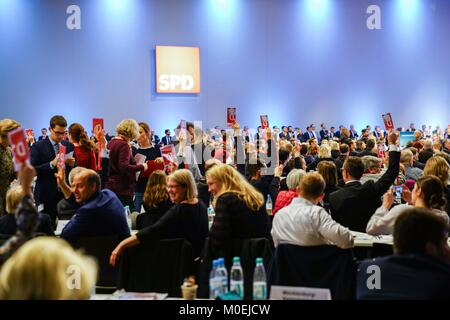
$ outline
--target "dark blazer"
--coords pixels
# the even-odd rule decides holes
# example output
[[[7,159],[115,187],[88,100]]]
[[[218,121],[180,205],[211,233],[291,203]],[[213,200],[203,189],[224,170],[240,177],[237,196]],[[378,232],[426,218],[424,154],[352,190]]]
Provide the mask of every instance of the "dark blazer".
[[[307,142],[310,139],[315,137],[313,136],[311,131],[311,136],[310,137],[310,132],[308,131],[307,131],[303,134],[302,139],[303,142]]]
[[[168,143],[168,139],[167,136],[163,136],[165,137],[162,137],[161,142],[162,145],[168,145],[172,143]],[[170,137],[170,142],[172,142],[172,137]]]
[[[199,256],[208,233],[208,219],[207,210],[204,204],[199,201],[196,205],[188,204],[176,204],[169,209],[158,222],[139,231],[136,235],[140,242],[144,244],[154,241],[165,239],[169,239],[182,238],[187,240],[193,246],[195,257]]]
[[[378,154],[366,149],[365,150],[359,153],[358,156],[361,157],[368,156],[372,156],[377,157],[378,155]]]
[[[95,194],[86,202],[80,206],[74,200],[73,196],[69,199],[73,206],[77,209],[75,214],[62,231],[61,237],[71,243],[82,237],[93,236],[99,236],[116,235],[121,240],[129,236],[130,232],[127,222],[122,204],[115,194],[111,191],[107,189],[103,189]]]
[[[401,254],[367,260],[363,261],[358,269],[357,282],[357,299],[379,299],[389,300],[396,299],[443,300],[450,300],[450,264],[439,260],[430,256],[419,254]],[[367,287],[368,278],[374,275],[374,272],[367,268],[373,265],[378,266],[381,271],[380,288],[371,290]]]
[[[34,195],[37,202],[44,204],[44,209],[46,213],[50,215],[54,222],[56,215],[56,205],[62,197],[62,193],[58,191],[56,179],[54,175],[57,171],[56,167],[52,169],[50,166],[50,162],[56,157],[55,152],[50,139],[44,139],[37,142],[32,146],[30,154],[31,164],[35,167],[37,174],[36,187],[35,185]],[[66,146],[66,154],[74,150],[74,146],[66,141],[62,141],[61,144]]]
[[[327,130],[320,130],[319,135],[320,133],[320,138],[323,139],[329,139],[329,131]]]
[[[358,181],[351,182],[347,184],[341,189],[330,194],[329,199],[330,203],[331,215],[334,220],[344,226],[354,231],[365,232],[367,224],[370,218],[376,210],[381,204],[381,197],[390,187],[393,184],[399,173],[399,166],[400,152],[392,151],[389,154],[389,164],[388,169],[377,182],[371,181],[362,184]]]
[[[5,214],[0,220],[0,234],[14,235],[17,231],[17,226],[15,214]],[[54,235],[53,224],[50,218],[47,214],[38,213],[38,227],[35,233],[43,233],[49,235]]]
[[[231,239],[267,238],[271,240],[269,220],[264,204],[258,211],[254,211],[247,207],[244,201],[239,199],[237,195],[231,192],[223,193],[216,201],[215,212],[215,217],[209,233],[213,254],[215,256],[226,256],[230,249]]]
[[[145,213],[141,214],[138,215],[136,219],[136,230],[140,230],[144,228],[157,222],[173,205],[173,203],[168,199],[158,204],[156,208],[148,208],[144,202],[143,204],[145,211]]]

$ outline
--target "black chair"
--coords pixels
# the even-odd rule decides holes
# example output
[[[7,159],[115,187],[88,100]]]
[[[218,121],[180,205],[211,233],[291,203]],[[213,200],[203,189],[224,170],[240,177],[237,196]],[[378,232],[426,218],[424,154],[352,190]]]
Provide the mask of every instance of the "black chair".
[[[353,258],[353,254],[351,249],[341,249],[335,246],[328,245],[318,246],[301,246],[290,244],[279,244],[276,249],[268,273],[268,284],[269,290],[271,285],[302,287],[325,288],[329,288],[333,299],[343,300],[344,299],[355,299],[355,294],[356,264]]]
[[[256,263],[256,258],[262,257],[263,259],[266,271],[272,258],[272,246],[270,240],[263,238],[255,238],[253,239],[233,239],[230,243],[227,249],[228,254],[224,257],[227,270],[231,269],[234,256],[240,257],[240,260],[244,275],[244,299],[248,300],[253,298],[253,274]],[[199,268],[199,287],[198,296],[201,298],[209,298],[209,277],[212,267],[212,261],[220,257],[214,255],[208,238],[205,242],[205,246],[202,253],[202,257]]]
[[[120,241],[117,235],[112,235],[110,236],[84,237],[79,239],[72,244],[74,248],[83,250],[87,254],[97,259],[99,270],[96,288],[96,293],[108,293],[116,291],[117,273],[117,267],[112,267],[109,263],[109,259],[112,251],[113,251]]]
[[[194,273],[194,255],[192,245],[184,239],[169,239],[156,241],[148,244],[143,244],[125,249],[120,258],[119,265],[117,287],[119,289],[124,289],[128,292],[154,292],[167,293],[172,297],[181,297],[181,286],[185,278]]]
[[[374,243],[372,248],[371,249],[370,257],[373,258],[377,257],[388,256],[393,254],[393,245],[389,244],[379,243]]]

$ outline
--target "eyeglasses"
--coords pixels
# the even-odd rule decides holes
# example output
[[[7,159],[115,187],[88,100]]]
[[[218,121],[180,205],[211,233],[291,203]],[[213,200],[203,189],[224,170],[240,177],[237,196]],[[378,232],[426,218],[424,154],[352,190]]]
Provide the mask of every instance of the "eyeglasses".
[[[180,184],[176,184],[174,185],[167,185],[167,189],[174,189],[182,186],[178,185]]]
[[[67,132],[62,132],[56,131],[52,129],[51,129],[53,133],[55,133],[57,135],[63,135]]]

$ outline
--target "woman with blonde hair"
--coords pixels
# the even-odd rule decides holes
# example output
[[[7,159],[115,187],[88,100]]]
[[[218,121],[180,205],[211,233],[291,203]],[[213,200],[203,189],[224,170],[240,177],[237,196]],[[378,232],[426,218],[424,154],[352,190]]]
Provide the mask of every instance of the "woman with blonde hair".
[[[136,225],[138,230],[142,229],[157,222],[172,206],[167,189],[167,177],[164,171],[160,170],[156,170],[149,177],[143,198],[143,205],[146,212],[137,216]]]
[[[145,171],[148,167],[146,163],[137,165],[132,155],[132,151],[130,145],[131,141],[137,138],[139,133],[139,125],[134,119],[125,119],[120,122],[116,128],[117,136],[110,141],[107,146],[110,152],[109,156],[110,160],[110,169],[108,181],[105,187],[116,193],[116,194],[124,206],[128,206],[133,211],[133,196],[136,180],[136,172]]]
[[[214,195],[213,205],[215,212],[215,218],[210,231],[209,236],[211,243],[213,256],[217,257],[222,256],[228,256],[228,245],[230,245],[232,239],[263,238],[271,239],[268,214],[267,215],[262,194],[257,191],[236,169],[224,164],[213,166],[206,174],[209,191]]]
[[[94,260],[76,252],[70,245],[61,239],[50,237],[38,237],[27,242],[11,257],[4,263],[0,277],[0,300],[76,300],[89,299],[95,287],[97,274],[97,266]]]
[[[6,213],[5,209],[6,203],[6,193],[10,184],[16,177],[14,169],[12,155],[12,151],[9,146],[8,137],[8,133],[20,127],[20,125],[17,121],[10,119],[4,119],[0,121],[0,216]]]
[[[434,175],[438,177],[442,183],[445,189],[445,193],[447,202],[445,210],[450,217],[450,179],[449,181],[450,175],[450,166],[443,156],[436,155],[427,160],[424,170],[424,175]]]
[[[16,211],[21,201],[24,196],[24,192],[22,186],[18,185],[12,187],[7,191],[6,200],[6,212],[8,213],[0,218],[0,234],[9,235],[13,235],[17,233]],[[43,233],[49,235],[54,235],[53,226],[51,219],[47,214],[42,213],[38,213],[38,226],[36,232],[39,233]]]
[[[174,204],[156,223],[141,230],[136,234],[124,240],[115,248],[111,254],[110,261],[111,265],[115,265],[118,258],[125,248],[137,245],[143,243],[165,239],[184,238],[192,244],[196,258],[199,256],[208,233],[208,219],[206,206],[197,198],[197,190],[193,175],[188,169],[179,169],[172,173],[167,180],[167,189],[170,199]]]

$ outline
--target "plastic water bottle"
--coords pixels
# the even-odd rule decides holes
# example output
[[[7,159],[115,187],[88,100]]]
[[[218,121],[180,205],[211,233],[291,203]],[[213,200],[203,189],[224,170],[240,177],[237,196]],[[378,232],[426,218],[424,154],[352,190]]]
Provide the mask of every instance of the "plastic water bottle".
[[[265,269],[263,263],[263,259],[261,258],[257,258],[256,260],[256,264],[253,277],[253,299],[256,300],[266,300],[267,298],[267,285]]]
[[[227,293],[228,291],[228,273],[226,268],[225,267],[224,262],[224,258],[219,258],[218,261],[219,261],[219,265],[216,272],[216,276],[218,276],[220,280],[221,284],[221,293]]]
[[[219,264],[218,260],[213,260],[213,264],[212,269],[210,273],[209,283],[210,299],[216,299],[217,297],[220,293],[220,284],[221,286],[220,279],[217,277],[216,272]]]
[[[131,213],[129,206],[125,206],[124,209],[125,210],[125,214],[128,226],[130,231],[132,230],[132,226]]]
[[[266,206],[266,210],[268,215],[272,215],[272,209],[273,205],[272,204],[272,200],[269,194],[267,195]]]
[[[240,258],[238,257],[234,257],[233,260],[233,265],[230,272],[230,291],[232,292],[234,291],[242,300],[244,297],[244,285],[243,270],[240,263]]]

